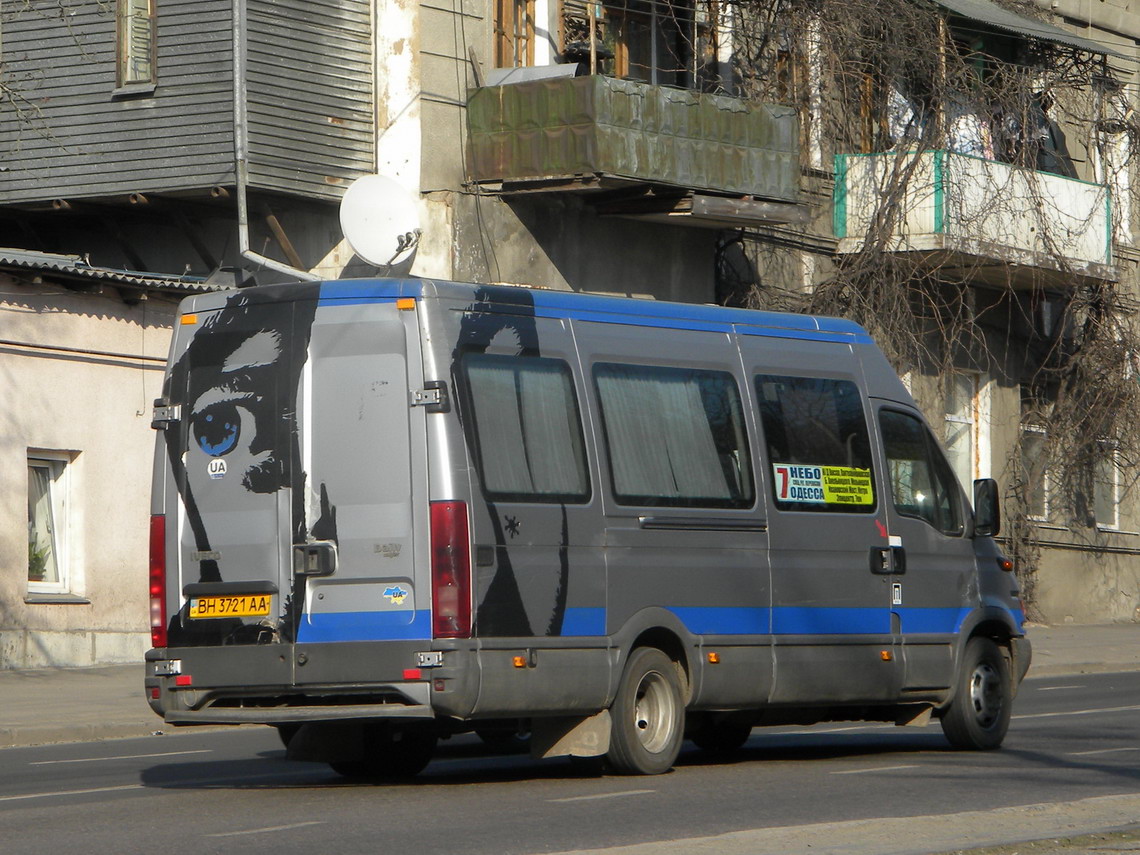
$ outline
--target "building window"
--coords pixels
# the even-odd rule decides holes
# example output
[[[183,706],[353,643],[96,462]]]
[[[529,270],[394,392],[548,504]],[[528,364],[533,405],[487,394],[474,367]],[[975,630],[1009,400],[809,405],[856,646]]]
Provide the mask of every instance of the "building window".
[[[535,0],[495,0],[494,11],[494,65],[498,68],[508,68],[534,65],[535,53]]]
[[[945,412],[945,446],[950,463],[955,475],[968,494],[972,493],[973,480],[981,476],[980,463],[981,428],[984,422],[981,391],[983,385],[979,375],[970,373],[959,373],[951,376],[948,381]]]
[[[1121,476],[1118,456],[1114,447],[1104,444],[1101,448],[1102,454],[1094,466],[1093,479],[1093,507],[1096,524],[1098,528],[1115,529],[1119,528],[1119,506],[1121,487]]]
[[[118,0],[117,31],[118,40],[117,61],[117,84],[119,88],[138,85],[153,85],[156,81],[156,21],[154,0]]]
[[[716,33],[704,2],[657,2],[653,0],[617,0],[605,5],[605,15],[608,22],[608,41],[612,42],[614,76],[643,81],[651,84],[695,88],[716,84]]]
[[[1025,506],[1027,515],[1032,519],[1039,521],[1047,521],[1049,517],[1049,502],[1047,456],[1047,436],[1043,428],[1031,425],[1022,426],[1021,439],[1021,463],[1022,481],[1025,492]]]
[[[28,457],[27,465],[28,485],[27,489],[28,505],[28,556],[27,575],[29,592],[60,593],[69,591],[69,579],[67,553],[68,513],[68,470],[66,457],[44,456]]]

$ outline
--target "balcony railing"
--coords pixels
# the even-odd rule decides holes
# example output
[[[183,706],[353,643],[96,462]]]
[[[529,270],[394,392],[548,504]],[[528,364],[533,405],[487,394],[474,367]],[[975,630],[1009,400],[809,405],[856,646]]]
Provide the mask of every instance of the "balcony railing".
[[[571,189],[626,182],[661,184],[702,192],[747,195],[784,202],[796,201],[799,176],[797,115],[791,107],[749,104],[739,99],[598,76],[588,76],[484,87],[473,91],[468,99],[471,175],[477,182],[526,185],[528,189]]]
[[[880,240],[885,251],[922,254],[932,263],[971,270],[973,277],[1015,285],[1067,277],[1116,280],[1112,257],[1112,223],[1111,194],[1106,186],[946,151],[928,151],[920,154],[904,152],[837,156],[834,207],[834,227],[840,254],[860,252],[868,240]],[[895,210],[883,205],[891,197],[898,201]],[[888,231],[879,233],[879,222]]]

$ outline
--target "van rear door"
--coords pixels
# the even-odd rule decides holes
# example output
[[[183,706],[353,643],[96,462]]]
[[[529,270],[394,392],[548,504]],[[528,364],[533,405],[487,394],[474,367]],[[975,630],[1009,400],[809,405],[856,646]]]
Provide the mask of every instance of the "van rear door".
[[[177,502],[177,559],[168,566],[176,615],[170,626],[170,646],[261,644],[291,639],[292,626],[286,615],[293,606],[290,551],[295,485],[304,481],[297,459],[296,393],[306,353],[308,329],[316,306],[317,289],[310,287],[274,290],[272,295],[233,294],[214,308],[203,298],[194,313],[182,315],[178,341],[186,346],[172,363],[167,396],[182,412],[178,431],[167,430],[167,449],[177,496],[167,496],[168,511]]]
[[[367,642],[431,638],[428,578],[417,578],[415,557],[425,546],[413,537],[413,506],[427,510],[424,407],[413,405],[410,392],[423,386],[416,312],[410,300],[400,309],[393,298],[347,296],[322,299],[311,330],[308,361],[302,377],[300,454],[305,477],[307,534],[298,544],[336,544],[336,566],[332,574],[309,577],[296,638],[299,646],[335,642]],[[297,672],[298,681],[320,681],[319,667]],[[310,649],[307,659],[318,665]]]

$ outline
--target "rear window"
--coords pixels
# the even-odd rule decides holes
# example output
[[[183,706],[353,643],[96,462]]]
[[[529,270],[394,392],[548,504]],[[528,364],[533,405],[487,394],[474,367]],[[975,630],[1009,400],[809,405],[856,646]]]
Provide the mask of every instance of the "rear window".
[[[485,494],[492,500],[564,503],[588,501],[590,489],[579,410],[569,367],[559,359],[470,354],[464,358],[463,365],[472,405],[476,454]]]
[[[731,373],[708,370],[602,363],[594,368],[615,499],[622,504],[683,507],[750,508],[754,500],[753,479],[738,387]]]
[[[870,444],[862,398],[856,385],[848,380],[806,377],[759,375],[756,380],[758,402],[772,477],[774,498],[778,509],[792,511],[873,513],[876,504]]]

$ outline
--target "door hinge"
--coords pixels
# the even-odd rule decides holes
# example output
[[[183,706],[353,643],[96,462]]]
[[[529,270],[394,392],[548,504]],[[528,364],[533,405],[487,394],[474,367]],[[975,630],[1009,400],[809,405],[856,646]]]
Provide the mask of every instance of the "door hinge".
[[[428,413],[446,413],[450,411],[450,401],[446,381],[437,380],[425,382],[423,389],[413,390],[411,397],[411,406],[423,406]]]
[[[152,415],[152,420],[151,425],[152,429],[165,430],[171,425],[181,420],[181,405],[172,405],[164,398],[155,399]]]

